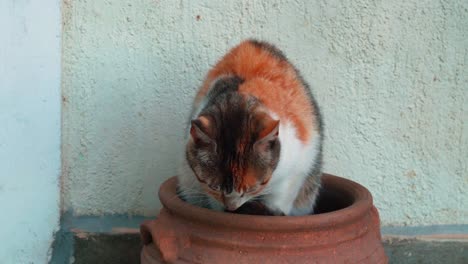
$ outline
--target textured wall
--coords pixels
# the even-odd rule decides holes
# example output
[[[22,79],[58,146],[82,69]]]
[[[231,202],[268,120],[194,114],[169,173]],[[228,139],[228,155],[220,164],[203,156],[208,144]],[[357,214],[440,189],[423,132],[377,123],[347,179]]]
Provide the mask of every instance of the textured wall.
[[[79,214],[124,213],[154,215],[159,205],[155,194],[160,182],[176,173],[176,160],[192,98],[206,71],[227,49],[248,36],[272,41],[282,48],[311,84],[322,109],[326,126],[325,170],[356,180],[372,190],[384,224],[417,225],[468,223],[468,196],[463,194],[468,186],[467,70],[468,24],[467,1],[246,1],[157,1],[153,0],[127,1],[74,1],[64,1],[63,87],[64,99],[63,139],[65,208]]]
[[[29,1],[8,0],[0,2],[0,30],[2,34],[0,44],[0,264],[47,263],[49,250],[54,232],[58,227],[60,194],[59,184],[60,170],[60,0]]]

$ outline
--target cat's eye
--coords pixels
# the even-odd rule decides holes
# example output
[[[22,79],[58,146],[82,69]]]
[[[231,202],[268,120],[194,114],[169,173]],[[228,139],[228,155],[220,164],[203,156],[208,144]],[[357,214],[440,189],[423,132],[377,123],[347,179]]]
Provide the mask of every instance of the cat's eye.
[[[220,191],[220,185],[209,185],[209,188],[215,191]]]
[[[269,178],[265,179],[260,183],[260,185],[264,185],[268,183],[269,182]]]

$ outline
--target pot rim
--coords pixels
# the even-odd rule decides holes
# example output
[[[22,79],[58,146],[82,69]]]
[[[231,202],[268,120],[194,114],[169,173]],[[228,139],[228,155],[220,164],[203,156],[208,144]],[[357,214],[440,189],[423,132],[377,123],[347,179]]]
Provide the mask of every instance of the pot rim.
[[[249,215],[221,212],[208,209],[192,205],[180,199],[176,193],[178,177],[174,176],[165,181],[160,187],[159,192],[159,198],[165,209],[171,213],[187,220],[204,225],[247,230],[264,231],[294,231],[308,229],[324,229],[350,224],[359,219],[370,211],[373,205],[371,193],[363,186],[353,181],[329,174],[324,173],[322,177],[322,184],[331,186],[335,189],[342,191],[354,198],[353,203],[349,206],[335,211],[313,215],[299,216],[271,216]]]

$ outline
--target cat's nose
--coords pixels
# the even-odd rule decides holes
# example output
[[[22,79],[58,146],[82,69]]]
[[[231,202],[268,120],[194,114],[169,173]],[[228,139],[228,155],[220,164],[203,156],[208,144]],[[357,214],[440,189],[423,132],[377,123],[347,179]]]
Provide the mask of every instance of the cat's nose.
[[[227,210],[230,211],[234,211],[238,209],[240,207],[236,204],[227,204],[225,205]]]

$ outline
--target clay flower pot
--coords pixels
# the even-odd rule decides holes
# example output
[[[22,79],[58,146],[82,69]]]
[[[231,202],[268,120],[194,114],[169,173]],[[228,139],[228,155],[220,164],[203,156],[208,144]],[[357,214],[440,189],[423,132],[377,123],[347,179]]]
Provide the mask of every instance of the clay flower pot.
[[[372,196],[366,188],[350,180],[330,175],[324,175],[322,192],[317,207],[317,214],[306,216],[269,216],[247,215],[218,212],[190,205],[178,198],[176,191],[177,179],[173,177],[162,184],[158,194],[163,206],[156,220],[144,222],[141,226],[141,235],[144,246],[141,253],[141,264],[170,263],[221,263],[225,264],[264,263],[387,263],[381,239],[378,213],[372,202]]]

